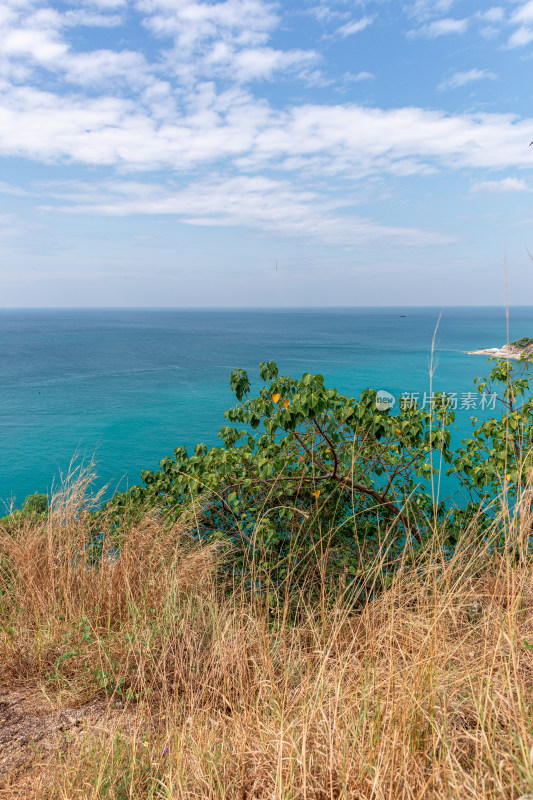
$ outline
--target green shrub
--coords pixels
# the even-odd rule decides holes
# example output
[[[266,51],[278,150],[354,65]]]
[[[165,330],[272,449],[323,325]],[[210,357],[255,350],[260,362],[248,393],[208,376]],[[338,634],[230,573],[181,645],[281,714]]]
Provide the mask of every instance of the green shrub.
[[[510,343],[510,344],[520,348],[524,348],[532,344],[533,344],[533,338],[531,338],[524,336],[514,342]]]
[[[173,456],[161,459],[158,470],[142,472],[143,486],[133,486],[128,492],[115,495],[101,513],[114,518],[118,547],[123,521],[139,519],[149,510],[170,524],[192,503],[196,511],[195,535],[202,540],[230,539],[233,543],[231,568],[241,572],[252,563],[283,584],[310,579],[307,563],[319,553],[332,579],[341,572],[360,577],[362,553],[376,554],[386,533],[389,539],[385,573],[405,547],[422,545],[445,517],[450,547],[473,518],[480,533],[491,525],[498,511],[494,506],[497,496],[513,503],[532,473],[533,400],[525,399],[529,389],[528,363],[497,360],[489,378],[476,380],[479,394],[497,393],[501,402],[497,414],[481,422],[472,416],[473,432],[454,452],[450,445],[454,413],[446,396],[437,394],[431,409],[403,408],[396,415],[378,405],[376,392],[367,388],[357,401],[327,387],[322,376],[305,373],[299,380],[280,376],[275,362],[260,364],[260,375],[263,385],[256,396],[250,396],[250,381],[245,370],[233,370],[230,383],[238,404],[224,413],[229,423],[220,429],[221,446],[208,448],[199,443],[190,455],[185,447],[177,447]],[[442,468],[456,478],[466,500],[456,506],[435,500],[431,484]],[[97,531],[99,513],[93,519]]]
[[[41,517],[46,515],[49,510],[48,495],[36,492],[34,494],[28,495],[22,505],[22,509],[16,509],[10,514],[0,518],[0,523],[5,527],[14,529],[25,521],[35,517]]]
[[[191,456],[183,446],[161,461],[159,470],[142,472],[143,486],[114,497],[105,512],[115,514],[118,525],[125,514],[140,515],[150,507],[171,521],[191,501],[200,501],[196,531],[202,539],[230,538],[233,542],[232,567],[242,571],[250,563],[264,565],[264,572],[282,582],[309,580],[308,561],[316,561],[317,551],[324,552],[324,567],[334,579],[343,570],[354,576],[360,573],[361,550],[376,549],[385,530],[393,530],[399,547],[407,537],[420,542],[427,535],[434,508],[427,482],[436,471],[431,459],[436,450],[446,463],[451,461],[449,425],[455,417],[441,397],[432,410],[404,409],[395,417],[388,409],[379,410],[375,391],[365,390],[358,401],[325,386],[323,376],[304,374],[300,380],[279,376],[275,363],[261,363],[260,374],[264,385],[256,397],[250,397],[250,382],[245,370],[234,370],[230,383],[239,404],[225,412],[229,424],[220,429],[221,447],[196,446]]]
[[[35,492],[34,494],[27,496],[22,506],[22,512],[28,515],[35,514],[45,514],[48,510],[48,497],[46,494]]]

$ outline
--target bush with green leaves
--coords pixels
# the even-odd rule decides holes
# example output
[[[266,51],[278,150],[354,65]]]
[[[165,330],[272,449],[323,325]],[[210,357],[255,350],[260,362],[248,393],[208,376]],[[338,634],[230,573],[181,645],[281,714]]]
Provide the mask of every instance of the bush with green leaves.
[[[482,421],[472,416],[473,433],[452,451],[451,436],[454,414],[446,395],[436,395],[433,406],[425,409],[403,407],[395,414],[378,404],[376,392],[367,388],[356,401],[325,385],[322,375],[305,374],[299,379],[280,376],[275,362],[260,364],[261,389],[253,397],[248,373],[238,368],[231,373],[231,386],[238,404],[226,411],[227,424],[219,430],[220,446],[209,448],[199,443],[191,454],[182,446],[160,462],[158,470],[142,472],[143,485],[115,495],[93,518],[96,544],[100,546],[99,521],[102,514],[115,519],[119,549],[121,525],[150,511],[171,523],[181,515],[184,507],[196,509],[195,535],[200,538],[232,540],[232,566],[241,572],[251,563],[265,565],[265,571],[283,581],[288,574],[309,576],[309,564],[322,564],[333,577],[343,571],[353,575],[360,570],[362,552],[378,548],[385,533],[389,536],[390,565],[408,540],[414,547],[424,542],[445,518],[450,545],[475,516],[480,532],[492,523],[500,509],[501,497],[511,504],[523,496],[523,488],[532,482],[533,401],[529,393],[530,363],[525,356],[518,362],[497,359],[489,377],[476,380],[479,393],[497,393],[501,399],[498,412]],[[431,482],[443,469],[455,477],[464,499],[454,507],[432,495]],[[35,494],[26,499],[23,509],[5,520],[48,512],[47,496]]]
[[[0,523],[7,527],[15,528],[26,520],[32,519],[36,517],[43,517],[49,512],[49,505],[48,496],[43,493],[36,492],[26,497],[21,509],[17,509],[10,514],[0,518]]]
[[[529,345],[533,345],[533,338],[532,338],[525,336],[511,343],[510,344],[520,348],[525,348],[529,346]]]
[[[450,545],[475,516],[480,531],[494,521],[502,495],[511,503],[523,495],[522,489],[532,478],[533,400],[529,396],[530,364],[525,356],[517,363],[497,359],[489,377],[477,380],[479,393],[498,391],[500,398],[499,412],[481,422],[472,416],[473,434],[452,451],[451,432],[455,416],[448,397],[436,394],[432,407],[425,409],[403,407],[395,414],[377,402],[376,392],[367,388],[356,401],[325,385],[322,375],[305,374],[299,379],[280,376],[275,362],[260,364],[261,389],[253,397],[248,373],[238,368],[231,373],[231,387],[238,403],[225,413],[227,424],[219,430],[220,446],[209,448],[199,443],[190,455],[185,447],[177,447],[173,456],[160,461],[159,470],[142,472],[143,485],[115,495],[102,509],[92,515],[96,544],[101,548],[99,524],[102,514],[115,520],[117,548],[124,524],[149,512],[165,519],[169,525],[181,515],[185,506],[196,511],[194,535],[202,539],[232,541],[232,569],[242,572],[253,563],[279,583],[307,581],[320,564],[321,577],[360,576],[364,554],[377,549],[387,533],[390,559],[383,566],[389,569],[407,541],[415,548],[428,539],[445,518]],[[432,496],[431,483],[443,469],[455,477],[465,499],[455,507]],[[47,496],[34,494],[15,515],[44,514],[48,509]]]
[[[35,492],[34,494],[27,496],[22,506],[22,512],[28,515],[39,515],[46,514],[49,508],[48,497],[46,494]]]
[[[307,570],[306,554],[316,562],[316,549],[328,549],[328,568],[333,574],[343,568],[353,572],[360,563],[360,549],[374,545],[386,530],[394,529],[398,543],[409,537],[420,542],[427,534],[435,510],[427,482],[436,469],[432,462],[435,451],[446,462],[451,462],[449,427],[455,416],[438,397],[434,409],[406,409],[394,416],[389,409],[379,410],[376,391],[365,390],[358,401],[339,394],[337,390],[326,386],[321,375],[304,374],[299,380],[280,376],[275,362],[260,364],[260,375],[263,385],[256,397],[250,396],[250,381],[245,370],[234,370],[230,383],[238,404],[225,412],[228,423],[218,432],[223,446],[209,448],[199,443],[190,455],[183,446],[161,461],[159,470],[142,472],[143,487],[133,487],[128,493],[116,496],[108,507],[120,519],[125,511],[140,513],[150,507],[172,520],[186,503],[198,502],[198,535],[203,538],[230,537],[234,544],[233,564],[241,570],[254,554],[284,579],[290,563],[297,564],[300,572]]]
[[[524,491],[532,487],[533,481],[533,400],[530,393],[531,363],[526,355],[517,362],[511,362],[504,359],[490,359],[496,363],[488,378],[475,379],[480,394],[494,393],[498,395],[499,409],[496,414],[483,421],[472,416],[473,433],[456,450],[449,473],[457,476],[467,502],[456,516],[458,520],[466,522],[475,516],[482,530],[484,522],[489,525],[501,509],[502,498],[511,508],[519,497],[524,499]]]

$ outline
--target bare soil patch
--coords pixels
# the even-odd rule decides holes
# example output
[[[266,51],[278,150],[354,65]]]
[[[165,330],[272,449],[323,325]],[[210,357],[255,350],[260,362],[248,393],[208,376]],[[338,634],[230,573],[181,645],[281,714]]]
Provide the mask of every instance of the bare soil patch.
[[[105,721],[105,729],[110,730],[119,720],[124,721],[124,712],[105,701],[96,700],[77,708],[54,708],[53,703],[37,693],[27,690],[0,689],[0,798],[38,798],[46,783],[53,779],[52,762],[54,758],[57,770],[57,754],[79,746],[90,734],[100,732]]]

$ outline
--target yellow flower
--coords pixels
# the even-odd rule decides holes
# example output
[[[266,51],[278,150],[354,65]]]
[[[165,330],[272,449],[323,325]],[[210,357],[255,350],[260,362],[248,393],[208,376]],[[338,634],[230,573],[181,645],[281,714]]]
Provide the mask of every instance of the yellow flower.
[[[276,393],[272,395],[272,399],[274,403],[277,403],[279,400],[281,395],[278,393]]]
[[[320,496],[320,491],[319,489],[312,493],[312,496],[316,498],[317,500]]]
[[[508,474],[505,476],[507,481],[511,480],[511,476],[512,475]]]
[[[401,429],[397,428],[396,431],[397,434],[400,435],[401,435],[402,432]]]
[[[149,745],[149,744],[146,740],[144,743],[143,741],[143,746],[146,747],[150,746]]]
[[[283,405],[286,409],[290,404],[290,399],[286,398],[283,401]]]

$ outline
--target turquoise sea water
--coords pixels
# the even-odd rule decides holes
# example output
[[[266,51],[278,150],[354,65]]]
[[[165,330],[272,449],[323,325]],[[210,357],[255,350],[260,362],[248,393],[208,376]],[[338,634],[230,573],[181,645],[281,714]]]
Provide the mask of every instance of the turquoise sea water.
[[[418,393],[421,404],[429,390],[429,364],[432,338],[441,312],[439,308],[375,308],[369,309],[249,311],[179,310],[0,310],[0,501],[21,503],[27,494],[50,489],[73,458],[95,458],[99,485],[108,484],[112,490],[139,482],[141,469],[153,468],[178,445],[217,444],[217,432],[224,423],[224,410],[234,402],[228,383],[232,368],[245,367],[257,388],[259,361],[277,360],[282,374],[319,373],[342,393],[357,396],[365,387],[388,391],[398,399],[402,393]],[[487,416],[491,410],[461,408],[474,388],[473,377],[487,374],[488,362],[484,356],[467,356],[464,351],[501,345],[508,340],[503,308],[444,308],[436,337],[436,368],[433,390],[458,393],[457,434],[468,435],[471,415]],[[511,308],[509,340],[533,334],[533,308]]]

